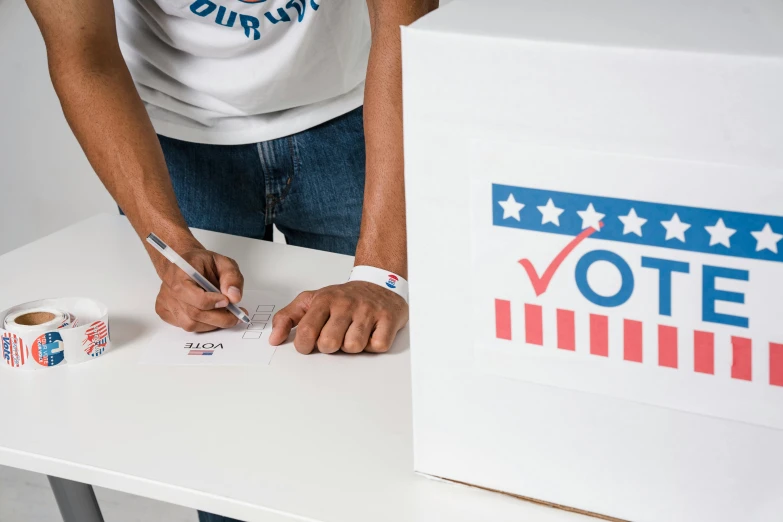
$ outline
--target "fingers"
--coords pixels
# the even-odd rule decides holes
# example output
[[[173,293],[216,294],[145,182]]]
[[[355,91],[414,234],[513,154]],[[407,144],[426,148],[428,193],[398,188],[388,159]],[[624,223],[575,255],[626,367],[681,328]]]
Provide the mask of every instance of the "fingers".
[[[236,304],[241,300],[244,279],[235,260],[205,250],[188,256],[187,260],[203,275],[214,283],[220,288],[221,292],[206,292],[185,273],[175,265],[169,265],[164,275],[163,279],[177,299],[202,310],[211,310],[227,306],[229,301]]]
[[[168,285],[172,297],[200,310],[214,310],[218,308],[225,308],[228,304],[228,300],[226,296],[220,293],[205,291],[183,273],[181,278]]]
[[[205,332],[214,330],[218,328],[217,326],[199,321],[188,316],[180,307],[180,303],[174,299],[167,297],[167,291],[163,289],[166,285],[162,285],[162,289],[158,296],[155,308],[157,313],[165,322],[189,332]]]
[[[201,248],[182,253],[183,258],[197,271],[220,288],[221,292],[206,292],[184,272],[175,265],[171,263],[163,274],[163,280],[156,304],[156,311],[163,320],[191,332],[202,332],[222,328],[229,328],[235,326],[239,320],[225,309],[230,302],[236,304],[241,300],[244,283],[243,277],[236,262],[232,259]]]
[[[370,338],[366,351],[372,353],[384,353],[389,350],[398,330],[390,320],[384,318],[384,319],[379,320]]]
[[[228,300],[225,295],[215,292],[206,292],[197,284],[184,272],[174,264],[170,264],[164,273],[163,280],[164,285],[168,287],[172,297],[188,304],[202,310],[211,310],[224,307],[228,305]],[[203,273],[203,269],[199,270]]]
[[[347,331],[353,322],[350,313],[342,312],[337,313],[332,313],[317,338],[316,344],[320,352],[325,353],[334,353],[340,350],[343,346],[344,339]]]
[[[317,307],[323,307],[328,310],[328,320],[317,336],[316,344],[320,352],[325,353],[333,353],[339,351],[342,347],[347,330],[351,326],[353,317],[353,312],[356,302],[347,296],[339,296],[335,297],[324,295],[314,299],[310,312]],[[307,319],[307,315],[303,321],[304,323]]]
[[[273,323],[272,344],[280,344],[286,339],[292,328],[298,324],[294,344],[298,352],[307,354],[316,349],[323,353],[334,353],[341,350],[347,353],[359,353],[365,350],[374,353],[383,353],[389,350],[399,329],[407,322],[408,308],[403,299],[387,290],[369,283],[353,282],[322,289],[316,292],[307,292],[309,306],[299,297],[275,316]]]
[[[287,339],[293,327],[299,324],[299,323],[305,315],[312,299],[313,293],[308,291],[300,294],[288,305],[276,313],[273,318],[273,329],[270,338],[270,344],[277,346]]]
[[[179,307],[185,315],[196,322],[219,328],[231,328],[237,325],[240,319],[224,308],[215,310],[202,310],[187,304],[183,304]]]
[[[228,297],[231,303],[237,304],[241,301],[244,282],[243,276],[236,262],[232,259],[221,255],[215,254],[214,259],[219,281],[219,286],[221,293]]]
[[[235,326],[239,320],[225,308],[209,310],[203,310],[178,299],[169,286],[163,283],[156,301],[156,311],[161,318],[168,323],[181,328],[189,332],[204,332],[214,330],[218,328],[229,328]]]
[[[363,311],[354,315],[353,320],[345,335],[343,346],[343,350],[347,353],[359,353],[363,351],[367,348],[374,326],[374,319],[367,311]]]
[[[330,312],[327,298],[314,301],[298,324],[294,342],[295,347],[297,351],[303,354],[308,354],[312,352],[324,326],[329,318]]]

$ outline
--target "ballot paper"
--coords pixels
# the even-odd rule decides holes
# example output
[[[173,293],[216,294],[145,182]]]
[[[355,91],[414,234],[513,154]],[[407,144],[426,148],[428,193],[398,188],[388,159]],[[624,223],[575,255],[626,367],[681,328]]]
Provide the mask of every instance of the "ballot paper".
[[[153,338],[146,348],[140,364],[174,366],[209,365],[268,365],[277,348],[269,344],[269,337],[272,327],[272,317],[284,304],[281,299],[266,295],[246,293],[239,307],[246,309],[251,320],[250,324],[241,322],[233,328],[217,330],[205,333],[190,333],[170,325],[160,324],[160,330]]]

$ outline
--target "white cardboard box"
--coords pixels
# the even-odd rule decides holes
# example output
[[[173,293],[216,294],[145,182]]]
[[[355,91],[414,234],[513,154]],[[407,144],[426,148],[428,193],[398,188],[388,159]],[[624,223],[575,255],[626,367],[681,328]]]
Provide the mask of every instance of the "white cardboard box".
[[[783,521],[783,232],[783,4],[780,0],[499,0],[487,4],[457,0],[403,30],[403,71],[414,411],[415,469],[419,472],[632,521]]]

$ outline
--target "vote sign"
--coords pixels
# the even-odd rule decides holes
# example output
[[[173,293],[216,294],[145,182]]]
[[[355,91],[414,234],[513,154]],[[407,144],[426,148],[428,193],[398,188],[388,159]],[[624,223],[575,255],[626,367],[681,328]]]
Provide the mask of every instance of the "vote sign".
[[[670,173],[649,184],[649,190],[630,189],[633,176],[598,175],[593,188],[583,180],[569,184],[567,173],[526,187],[523,176],[504,175],[505,183],[483,178],[474,189],[474,287],[476,314],[479,319],[476,357],[479,365],[491,372],[539,383],[601,394],[783,429],[783,306],[783,205],[778,213],[762,211],[771,196],[759,185],[738,179],[730,186],[710,187],[706,177],[677,178]],[[710,198],[710,190],[729,192],[717,198]],[[693,195],[685,199],[677,188]]]

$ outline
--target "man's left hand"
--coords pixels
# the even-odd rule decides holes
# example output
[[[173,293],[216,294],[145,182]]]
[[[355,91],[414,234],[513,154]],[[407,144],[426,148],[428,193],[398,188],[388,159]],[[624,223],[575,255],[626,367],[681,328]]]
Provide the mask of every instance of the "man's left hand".
[[[274,316],[272,333],[270,339],[271,345],[278,345],[286,340],[293,327],[297,327],[294,340],[296,351],[307,355],[315,350],[325,353],[333,353],[341,350],[348,353],[370,352],[381,353],[388,351],[397,333],[408,322],[408,305],[402,297],[377,285],[361,281],[353,281],[342,284],[330,286],[319,290],[302,292],[293,301]]]

